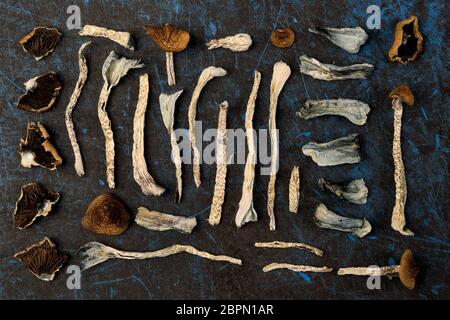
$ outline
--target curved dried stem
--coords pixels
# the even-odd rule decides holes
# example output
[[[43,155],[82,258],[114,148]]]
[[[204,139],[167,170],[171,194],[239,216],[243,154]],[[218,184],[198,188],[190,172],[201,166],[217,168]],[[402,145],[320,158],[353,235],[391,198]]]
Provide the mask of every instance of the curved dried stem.
[[[112,30],[106,28],[93,25],[86,25],[80,30],[79,35],[84,36],[90,36],[107,38],[108,39],[119,44],[124,47],[130,50],[134,50],[132,43],[132,39],[131,34],[127,32],[123,32]]]
[[[332,271],[332,268],[327,267],[325,266],[319,267],[304,265],[298,265],[283,263],[272,263],[268,265],[267,265],[263,268],[263,272],[267,272],[279,269],[287,269],[296,272],[312,272],[327,273]]]
[[[254,245],[259,248],[272,248],[285,249],[290,248],[305,249],[318,256],[323,256],[323,251],[320,249],[311,245],[305,244],[306,243],[292,242],[275,241],[271,242],[256,242]]]

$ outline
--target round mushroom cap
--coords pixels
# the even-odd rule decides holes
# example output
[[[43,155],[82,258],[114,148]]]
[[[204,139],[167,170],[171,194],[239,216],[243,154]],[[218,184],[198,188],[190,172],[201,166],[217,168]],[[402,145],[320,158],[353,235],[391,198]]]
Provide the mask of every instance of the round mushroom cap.
[[[295,35],[294,31],[290,28],[286,27],[287,28],[278,29],[273,32],[271,36],[271,41],[273,45],[279,48],[286,48],[290,47],[293,43],[295,39]]]
[[[187,46],[190,40],[190,36],[188,32],[180,29],[173,25],[165,23],[163,27],[145,26],[144,29],[148,36],[163,50],[167,52],[180,52],[184,50]]]
[[[402,283],[405,287],[411,290],[414,289],[415,285],[415,279],[418,273],[419,273],[419,269],[414,260],[412,252],[410,249],[406,249],[408,250],[405,250],[401,258],[399,276]]]
[[[407,105],[412,106],[414,105],[414,98],[413,94],[410,89],[407,85],[399,85],[394,89],[390,92],[389,97],[392,99],[399,99],[406,103]]]

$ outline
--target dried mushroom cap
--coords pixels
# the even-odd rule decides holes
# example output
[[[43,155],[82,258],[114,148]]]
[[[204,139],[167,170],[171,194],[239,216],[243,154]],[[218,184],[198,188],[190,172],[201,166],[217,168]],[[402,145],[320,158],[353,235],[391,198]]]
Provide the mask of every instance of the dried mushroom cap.
[[[390,92],[389,97],[392,99],[399,99],[406,103],[407,105],[412,106],[414,105],[414,97],[412,92],[408,86],[406,85],[399,85],[394,89]]]
[[[413,257],[412,251],[410,249],[406,249],[408,250],[405,250],[401,258],[399,276],[402,283],[405,287],[412,290],[415,286],[415,279],[419,272],[419,269],[416,264]]]
[[[96,197],[90,204],[87,209],[85,215],[82,220],[83,227],[91,231],[99,234],[114,235],[118,235],[124,232],[128,227],[130,219],[129,211],[125,204],[116,196],[112,194],[107,193]]]
[[[423,38],[419,30],[418,20],[416,16],[411,16],[406,19],[398,22],[395,28],[395,34],[393,43],[388,53],[389,61],[394,62],[406,63],[409,61],[416,61],[423,49]]]
[[[19,98],[18,108],[29,111],[34,112],[43,112],[49,110],[55,102],[59,94],[62,87],[61,83],[58,78],[55,72],[51,72],[44,75],[39,76],[29,80],[24,84],[26,89],[26,93]]]
[[[33,29],[30,33],[23,37],[19,42],[23,46],[24,51],[29,52],[33,55],[36,60],[39,60],[53,52],[56,46],[59,42],[61,38],[62,34],[56,28],[38,27]]]
[[[167,52],[180,52],[184,50],[187,46],[190,40],[190,36],[188,32],[177,28],[178,27],[166,23],[163,27],[145,26],[144,29],[148,36],[163,50]]]
[[[46,281],[52,281],[55,275],[69,258],[66,255],[62,254],[56,249],[56,245],[49,239],[46,237],[41,241],[33,244],[24,250],[17,253],[14,256],[24,263],[28,270],[41,280]]]
[[[39,123],[30,122],[27,126],[27,134],[25,139],[21,139],[19,147],[19,153],[21,156],[21,164],[23,167],[30,168],[34,166],[39,166],[50,170],[54,170],[62,164],[62,159],[58,152],[49,140],[50,136],[44,126]]]
[[[290,47],[293,43],[295,39],[295,35],[294,31],[290,28],[286,27],[287,28],[278,29],[273,32],[271,36],[271,41],[273,45],[279,48],[286,48]]]
[[[45,217],[50,213],[54,204],[57,203],[60,197],[59,193],[51,192],[42,186],[36,183],[30,183],[21,187],[21,192],[14,211],[13,218],[15,227],[22,229],[31,225],[36,219],[36,218],[41,216]]]

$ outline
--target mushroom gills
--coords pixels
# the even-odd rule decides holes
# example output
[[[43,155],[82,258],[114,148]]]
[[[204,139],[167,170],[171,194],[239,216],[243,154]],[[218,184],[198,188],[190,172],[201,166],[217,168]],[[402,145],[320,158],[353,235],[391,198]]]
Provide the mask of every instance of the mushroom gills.
[[[340,199],[356,204],[367,204],[368,189],[363,179],[356,179],[345,185],[334,184],[323,179],[319,179],[318,183],[321,189],[332,193],[336,195]]]
[[[25,51],[31,53],[37,61],[45,57],[55,50],[57,45],[60,41],[62,34],[56,28],[38,27],[33,29],[30,33],[23,37],[19,42],[24,50]]]
[[[26,91],[26,93],[19,98],[17,107],[23,110],[40,113],[49,110],[53,105],[59,95],[62,85],[55,72],[51,72],[46,74],[38,76],[24,83]]]

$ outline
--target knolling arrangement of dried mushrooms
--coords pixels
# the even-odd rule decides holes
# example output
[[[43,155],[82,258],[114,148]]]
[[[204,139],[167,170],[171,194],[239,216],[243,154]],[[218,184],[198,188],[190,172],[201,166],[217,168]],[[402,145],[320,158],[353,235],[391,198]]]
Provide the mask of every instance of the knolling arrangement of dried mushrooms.
[[[145,67],[138,59],[121,57],[112,50],[104,62],[101,73],[104,83],[99,95],[97,113],[105,141],[106,163],[106,178],[110,189],[115,188],[115,141],[110,119],[106,107],[112,90],[131,70]],[[394,113],[394,129],[392,152],[394,169],[395,199],[391,222],[392,229],[403,235],[414,235],[406,226],[407,180],[401,152],[401,126],[404,105],[413,106],[415,97],[407,85],[401,84],[389,93]],[[89,242],[80,248],[81,266],[85,270],[111,259],[142,259],[161,258],[184,252],[210,260],[242,265],[242,260],[231,256],[213,254],[185,244],[174,244],[158,250],[145,252],[124,251],[96,242]],[[261,71],[255,70],[253,83],[247,104],[244,123],[248,148],[243,177],[241,198],[234,220],[239,229],[249,222],[257,222],[258,216],[253,203],[256,157],[253,117],[262,76]],[[82,222],[84,228],[96,234],[118,236],[126,232],[133,219],[127,205],[117,196],[111,193],[104,193],[95,197],[86,209]],[[133,178],[146,196],[160,196],[165,191],[149,173],[144,155],[145,119],[150,85],[148,74],[144,73],[139,76],[139,95],[133,122],[133,150],[132,154]],[[280,141],[277,133],[276,114],[279,97],[292,72],[291,67],[283,61],[274,62],[271,81],[268,124],[272,154],[269,183],[267,189],[267,209],[270,230],[276,230],[275,207],[277,169],[280,156]],[[51,214],[61,195],[48,189],[39,183],[28,183],[21,188],[13,215],[14,226],[19,229],[29,228],[43,218],[57,219],[58,214]],[[53,171],[62,165],[62,159],[43,124],[31,122],[27,124],[26,136],[19,143],[20,164],[25,168],[40,167]],[[310,141],[301,148],[302,152],[319,166],[334,166],[359,163],[362,158],[359,134],[350,133],[345,136],[325,142]],[[366,124],[371,109],[367,103],[343,97],[333,99],[306,100],[296,115],[304,120],[327,116],[341,116],[359,127]],[[228,103],[225,99],[217,108],[218,125],[215,184],[208,223],[214,226],[220,224],[223,204],[226,198],[227,163],[229,156],[227,148],[227,125]],[[51,281],[69,258],[58,250],[55,244],[46,237],[14,255],[38,278],[45,281]],[[51,71],[35,77],[25,83],[25,93],[19,98],[17,108],[31,112],[44,113],[53,107],[63,87],[56,73]],[[374,65],[367,63],[340,66],[324,63],[304,54],[299,57],[299,72],[318,80],[335,81],[367,79],[374,70]],[[405,63],[417,60],[424,46],[417,17],[412,16],[396,24],[392,47],[388,53],[388,61]],[[161,26],[145,26],[144,30],[151,40],[166,53],[167,82],[170,87],[175,85],[174,53],[186,50],[190,40],[189,32],[167,23]],[[175,167],[177,202],[182,200],[183,181],[181,155],[174,129],[176,115],[175,106],[182,90],[160,94],[159,100],[162,123],[167,130],[163,139],[171,148],[171,157]],[[192,167],[195,185],[198,189],[201,183],[200,154],[195,136],[197,107],[200,96],[208,81],[228,75],[222,67],[210,66],[204,69],[199,76],[190,100],[187,117],[193,157]],[[85,175],[82,152],[78,143],[72,114],[88,77],[86,49],[92,42],[83,43],[78,52],[79,76],[66,110],[65,119],[69,139],[73,151],[75,173],[81,177]],[[176,231],[186,234],[192,233],[197,224],[197,218],[174,215],[139,206],[134,219],[135,224],[152,231]],[[312,221],[320,228],[350,233],[362,239],[372,231],[369,220],[338,214],[320,202],[312,215]],[[413,289],[419,269],[414,261],[412,250],[406,249],[399,264],[377,268],[367,267],[337,267],[337,275],[373,275],[398,276],[406,288]],[[363,28],[316,26],[307,30],[322,37],[351,54],[357,54],[369,37]],[[48,59],[60,41],[62,33],[52,27],[37,27],[19,41],[20,45],[37,60]],[[337,183],[320,178],[317,185],[335,199],[358,205],[366,205],[369,192],[363,177],[346,183]],[[134,52],[133,36],[128,32],[112,30],[100,26],[85,25],[78,34],[85,37],[103,37]],[[206,41],[207,50],[222,48],[238,54],[251,50],[252,36],[243,32]],[[302,168],[298,164],[293,166],[289,182],[289,212],[300,214]],[[324,251],[310,244],[275,240],[268,242],[255,242],[255,247],[262,249],[294,249],[305,250],[320,257],[324,255]],[[273,262],[261,268],[265,272],[282,269],[298,272],[332,272],[332,267]],[[269,39],[274,46],[286,50],[295,44],[295,31],[286,27],[274,30]]]

